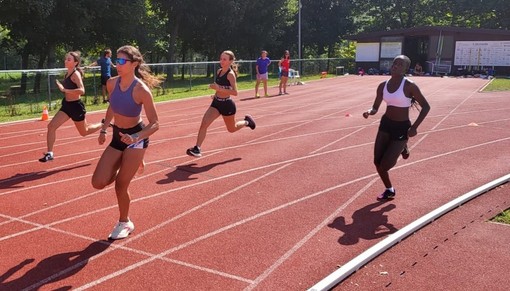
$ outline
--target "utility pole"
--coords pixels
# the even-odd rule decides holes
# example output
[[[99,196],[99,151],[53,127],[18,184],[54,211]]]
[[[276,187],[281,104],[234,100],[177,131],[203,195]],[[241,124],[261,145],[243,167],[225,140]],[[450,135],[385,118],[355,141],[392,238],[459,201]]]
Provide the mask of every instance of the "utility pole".
[[[298,3],[299,3],[298,12],[298,59],[301,60],[302,56],[301,47],[301,9],[302,7],[301,0],[299,0]],[[301,75],[302,73],[302,65],[301,67],[302,62],[300,61],[299,62],[299,70]]]

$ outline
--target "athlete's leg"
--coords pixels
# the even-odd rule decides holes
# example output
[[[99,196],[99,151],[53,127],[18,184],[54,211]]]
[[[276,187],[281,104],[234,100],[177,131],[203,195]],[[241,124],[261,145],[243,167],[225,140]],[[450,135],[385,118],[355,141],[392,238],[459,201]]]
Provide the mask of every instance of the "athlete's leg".
[[[53,152],[53,148],[56,138],[56,130],[70,118],[67,114],[62,111],[59,110],[52,119],[49,123],[47,127],[47,148],[49,152]]]
[[[236,122],[235,117],[235,115],[232,115],[228,116],[223,116],[224,121],[228,131],[231,133],[235,132],[244,127],[248,125],[248,122],[245,120],[241,120]]]
[[[74,121],[76,127],[81,136],[85,136],[93,133],[98,131],[102,126],[102,124],[100,123],[88,124],[85,118],[83,121]]]
[[[389,143],[390,143],[390,135],[387,133],[382,131],[378,131],[375,142],[374,147],[374,163],[378,172],[378,173],[386,188],[392,187],[390,179],[387,171],[385,171],[381,168],[381,164]]]
[[[115,189],[117,197],[119,209],[119,221],[124,222],[129,221],[130,193],[129,195],[128,187],[131,181],[138,169],[143,160],[144,154],[147,149],[127,148],[123,153],[121,161],[119,170],[115,180]]]
[[[197,142],[196,145],[200,147],[205,139],[208,127],[211,125],[214,120],[220,116],[220,115],[219,111],[215,108],[213,107],[209,107],[203,116],[199,131],[197,138]]]
[[[108,146],[103,153],[96,167],[92,177],[92,186],[97,189],[102,189],[115,181],[116,176],[119,169],[123,152],[112,147]]]
[[[392,140],[389,144],[385,153],[381,161],[380,166],[381,169],[388,171],[393,168],[396,164],[398,159],[405,147],[407,142],[406,140],[399,141],[397,140]]]

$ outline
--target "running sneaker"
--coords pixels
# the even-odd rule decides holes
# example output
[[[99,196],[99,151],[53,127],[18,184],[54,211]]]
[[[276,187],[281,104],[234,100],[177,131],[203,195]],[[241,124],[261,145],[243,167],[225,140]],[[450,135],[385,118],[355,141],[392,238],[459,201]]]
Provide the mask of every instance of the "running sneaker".
[[[244,120],[248,122],[248,125],[247,126],[251,128],[253,131],[256,127],[256,124],[252,117],[250,115],[246,115],[244,119]]]
[[[108,238],[112,240],[122,239],[128,237],[129,234],[134,231],[135,228],[133,223],[130,221],[126,221],[128,222],[118,222],[111,233]]]
[[[263,96],[265,97],[269,97],[269,95],[267,93]]]
[[[54,159],[53,155],[52,155],[49,153],[45,153],[43,157],[38,160],[41,162],[45,162],[50,161]]]
[[[257,92],[255,97],[257,98],[260,98],[260,94],[258,93]]]
[[[410,155],[410,152],[407,146],[407,144],[404,148],[404,149],[401,154],[403,159],[408,159]]]
[[[190,156],[196,157],[200,157],[202,156],[200,148],[197,146],[195,146],[192,148],[187,149],[186,154]]]
[[[383,193],[378,196],[377,199],[383,200],[384,199],[393,199],[396,193],[389,190],[387,188]]]

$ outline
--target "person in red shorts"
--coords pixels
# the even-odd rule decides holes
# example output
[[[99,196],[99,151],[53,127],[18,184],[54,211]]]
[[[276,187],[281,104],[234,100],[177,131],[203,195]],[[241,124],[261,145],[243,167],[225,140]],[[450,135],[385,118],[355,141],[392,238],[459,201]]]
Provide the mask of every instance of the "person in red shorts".
[[[289,75],[290,65],[290,53],[287,49],[279,62],[279,66],[281,69],[281,76],[279,86],[279,95],[285,94],[289,94],[287,92],[287,83]]]

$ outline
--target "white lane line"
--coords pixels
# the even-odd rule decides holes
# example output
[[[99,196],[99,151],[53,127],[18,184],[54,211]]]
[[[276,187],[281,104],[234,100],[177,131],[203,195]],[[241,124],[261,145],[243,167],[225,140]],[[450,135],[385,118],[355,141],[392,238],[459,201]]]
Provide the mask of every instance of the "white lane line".
[[[349,275],[360,267],[358,264],[360,261],[365,263],[368,262],[358,258],[371,254],[370,260],[372,259],[392,246],[394,244],[389,244],[385,241],[392,241],[388,239],[394,235],[390,235],[387,239],[385,239],[378,244],[376,244],[378,253],[373,253],[371,248],[363,253],[355,259],[350,261],[345,265],[341,268],[339,268],[343,271],[338,270],[334,272],[309,289],[310,291],[321,290],[327,290],[335,285],[346,277],[347,271]],[[438,122],[432,127],[432,131],[437,129],[444,121],[454,114],[454,112],[470,99],[473,96],[478,92],[474,91],[465,98],[446,115]],[[422,141],[426,139],[430,134],[426,133],[415,143],[413,144],[412,148],[418,146]],[[358,267],[356,269],[352,268],[352,265],[356,265]],[[382,247],[377,247],[381,244]],[[439,158],[442,155],[438,155]],[[345,267],[346,265],[351,267]]]
[[[129,243],[136,239],[141,238],[154,231],[176,220],[200,209],[235,192],[271,175],[287,167],[289,165],[283,165],[281,167],[254,179],[248,182],[205,202],[170,219],[165,222],[143,232],[122,242],[122,245]],[[151,262],[157,259],[163,259],[166,254],[162,253],[154,255],[152,253],[148,258],[126,268],[118,271],[86,285],[87,286],[95,282],[94,286],[102,282],[122,274],[128,271]],[[70,266],[70,267],[58,273],[58,276],[62,275],[76,268],[76,266]],[[47,278],[33,285],[39,286],[50,280],[54,275]],[[47,226],[41,225],[37,228],[47,228]],[[242,278],[238,276],[230,275],[236,278]],[[246,279],[242,281],[247,281],[252,282]],[[175,260],[167,259],[169,261],[173,261]],[[222,275],[227,273],[221,272]],[[103,255],[105,253],[94,256]]]
[[[353,126],[355,127],[350,127],[311,133],[297,135],[291,136],[262,141],[248,145],[249,144],[245,144],[221,148],[210,150],[203,153],[208,153],[208,156],[227,150],[246,147],[249,146],[254,145],[271,143],[277,141],[307,137],[315,135],[320,135],[334,132],[338,132],[351,129],[360,128],[360,126]],[[185,157],[188,157],[185,155],[181,156],[169,158],[148,162],[146,163],[147,165],[156,164],[173,160]],[[32,173],[13,177],[9,178],[5,180],[1,181],[0,185],[5,182],[11,181],[15,179],[19,179],[22,177],[27,177],[38,174],[40,172],[33,174]],[[71,166],[78,164],[73,162],[73,164],[69,164],[58,167],[52,169],[48,169],[48,171],[54,171],[54,170]],[[95,157],[90,159],[77,162],[81,163],[85,161],[92,161],[100,158],[99,157]],[[48,184],[41,184],[36,187],[42,187]],[[13,191],[22,191],[22,189],[12,190]],[[153,143],[161,143],[161,141],[157,141]],[[60,183],[60,181],[52,182],[53,183]],[[4,192],[0,194],[0,196],[6,193]],[[367,126],[362,126],[363,129]],[[84,153],[89,153],[88,151]],[[87,177],[86,175],[82,177]],[[92,174],[88,175],[91,176]],[[23,188],[24,189],[28,188]]]
[[[110,185],[103,189],[92,192],[88,194],[82,195],[73,199],[69,200],[38,210],[24,215],[18,218],[26,218],[30,216],[51,210],[58,207],[78,201],[95,195],[99,193],[108,191],[114,189],[114,185]],[[131,182],[141,180],[151,176],[156,175],[162,172],[168,171],[168,168],[164,168],[160,170],[149,174],[143,175],[139,177],[135,177]],[[99,212],[101,212],[96,210],[88,213],[58,221],[54,222],[48,225],[53,225],[64,222],[84,216]],[[114,208],[117,206],[112,204],[111,206],[100,209],[102,211]],[[0,222],[0,226],[4,224],[10,223],[12,221],[3,221],[5,222]],[[1,237],[0,240],[1,241],[10,237]],[[137,202],[140,198],[132,200],[132,202]],[[209,155],[210,156],[222,152],[219,152]],[[176,167],[183,164],[176,164],[175,169]],[[193,183],[190,187],[194,185]]]
[[[100,240],[71,232],[27,221],[23,221],[21,222],[36,226],[40,229],[43,229],[59,233],[92,242],[108,245],[108,249],[106,249],[102,252],[81,261],[77,262],[73,265],[35,283],[22,290],[33,290],[49,282],[78,268],[104,256],[107,254],[116,250],[122,250],[148,257],[152,257],[156,255],[152,253],[124,246],[129,242],[125,241],[119,244],[104,240]],[[253,282],[252,280],[242,277],[217,270],[193,264],[178,260],[166,258],[159,258],[163,261],[179,265],[209,273],[250,284]],[[4,216],[0,214],[0,216]]]
[[[148,259],[130,266],[82,286],[79,290],[84,290],[90,288],[128,272],[146,264],[156,259],[167,255],[187,247],[236,227],[242,225],[279,210],[287,208],[293,205],[321,195],[348,185],[362,181],[369,178],[374,178],[372,181],[368,182],[366,186],[356,194],[356,197],[342,205],[343,209],[346,207],[359,196],[378,179],[376,172],[344,183],[333,186],[328,188],[278,206],[218,229],[212,232],[208,233],[158,254],[152,259]],[[284,262],[287,258],[281,257],[271,268],[262,273],[263,275],[259,276],[259,281],[253,280],[250,286],[253,288],[265,278],[273,271],[276,270],[279,265]],[[301,242],[294,246],[294,252],[308,240],[314,235],[307,235]],[[436,157],[430,157],[425,159],[396,167],[394,168],[403,168],[423,161],[427,161]],[[452,152],[453,153],[494,143],[501,141],[492,141],[492,142],[457,150]],[[439,157],[443,156],[449,153],[446,153],[436,156]],[[510,137],[501,139],[502,140],[510,140]],[[337,216],[339,213],[334,212]],[[326,222],[331,220],[325,220]]]
[[[377,177],[373,179],[348,200],[340,206],[330,215],[319,224],[311,231],[282,256],[273,264],[260,275],[248,286],[243,290],[248,291],[252,290],[256,287],[289,258],[305,244],[315,235],[334,219],[346,208],[374,184],[378,179]]]
[[[268,269],[262,273],[260,277],[256,279],[254,284],[251,285],[247,288],[251,290],[254,288],[264,279],[268,276],[280,265],[289,258],[291,253],[292,254],[309,240],[313,236],[308,233],[303,240],[296,245],[290,250],[289,249],[290,254],[286,254],[278,259],[276,263]],[[474,92],[467,97],[434,126],[433,129],[435,129],[445,120],[457,109],[471,97],[477,92]],[[424,134],[418,142],[414,144],[414,148],[416,146],[428,136],[428,134]],[[317,227],[321,227],[319,229],[315,228],[312,232],[318,232],[324,225],[324,221]],[[415,162],[404,165],[397,167],[393,167],[396,169],[401,168],[405,166],[409,166],[416,163]],[[370,185],[374,183],[377,179],[377,178],[367,184],[371,184]],[[419,161],[423,161],[427,159],[423,159]]]
[[[345,186],[365,179],[372,176],[376,175],[374,174],[363,177],[341,184],[329,188],[309,195],[290,202],[286,203],[244,219],[218,229],[214,231],[201,236],[160,253],[153,257],[139,262],[124,268],[101,278],[93,281],[76,289],[77,290],[83,290],[94,287],[104,282],[128,272],[167,255],[211,237],[219,234],[236,227],[247,223],[269,214],[301,202]]]
[[[435,220],[456,208],[502,184],[507,183],[510,179],[510,175],[506,175],[481,186],[456,198],[421,217],[395,232],[360,254],[320,281],[307,290],[312,291],[324,291],[329,290],[345,279],[357,270],[368,263],[381,254],[390,248]]]

